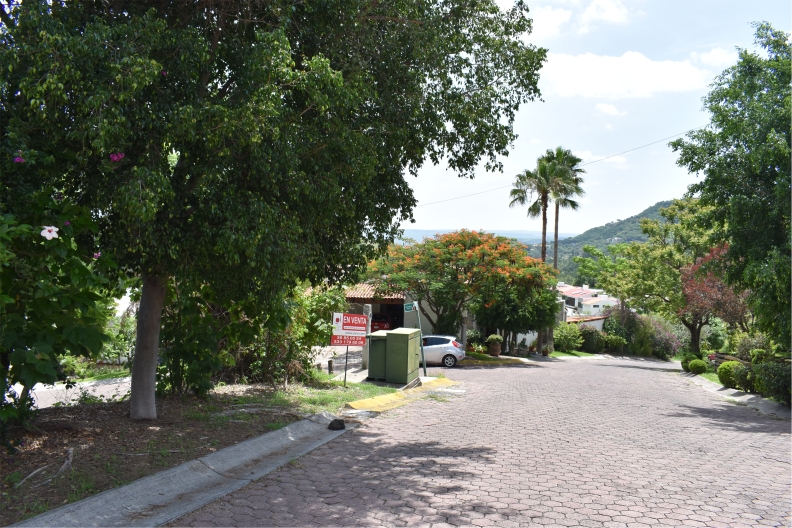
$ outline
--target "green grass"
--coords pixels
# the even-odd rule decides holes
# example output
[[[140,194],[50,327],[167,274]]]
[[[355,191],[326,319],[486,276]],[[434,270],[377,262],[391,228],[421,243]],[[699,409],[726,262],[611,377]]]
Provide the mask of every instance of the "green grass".
[[[517,358],[507,357],[498,357],[480,353],[472,352],[466,352],[467,357],[458,364],[461,366],[483,366],[492,367],[502,365],[522,364],[523,362]]]
[[[710,364],[706,372],[700,375],[702,377],[717,384],[722,385],[716,373],[716,370],[714,366]]]
[[[76,382],[85,382],[128,377],[132,374],[129,369],[120,365],[108,365],[82,364],[78,371],[71,381]]]
[[[555,351],[550,353],[550,357],[591,357],[596,355],[596,354],[579,351],[573,351],[567,352]]]
[[[491,361],[495,362],[500,361],[499,357],[493,356],[486,354],[474,352],[467,352],[465,356],[481,361]]]
[[[298,412],[314,414],[322,411],[335,412],[339,410],[348,402],[396,392],[396,389],[365,383],[348,383],[347,388],[343,387],[343,381],[337,381],[323,380],[317,376],[312,384],[294,385],[285,391],[276,391],[267,402],[273,405],[293,407]]]

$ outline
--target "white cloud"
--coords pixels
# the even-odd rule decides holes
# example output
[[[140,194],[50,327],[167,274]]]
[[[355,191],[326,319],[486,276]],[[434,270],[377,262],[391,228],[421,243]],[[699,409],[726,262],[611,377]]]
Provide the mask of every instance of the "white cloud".
[[[588,53],[575,56],[548,52],[548,62],[541,71],[543,91],[564,97],[576,97],[613,99],[630,98],[645,98],[661,92],[683,92],[706,88],[713,76],[709,71],[697,68],[688,61],[654,61],[637,52],[626,52],[621,57],[603,56]]]
[[[608,124],[605,126],[606,130],[613,130],[613,126],[610,124]]]
[[[533,29],[531,34],[529,40],[533,42],[541,41],[558,34],[562,25],[568,23],[572,15],[572,11],[564,9],[555,9],[551,6],[531,8],[528,15],[533,19]]]
[[[534,139],[530,139],[530,143],[535,144],[541,143],[541,140],[536,138],[532,138]]]
[[[582,159],[584,162],[588,162],[602,160],[609,163],[626,163],[626,158],[622,156],[613,156],[604,160],[605,156],[599,156],[595,155],[590,151],[574,151],[573,154],[578,157]]]
[[[596,105],[596,109],[600,111],[602,114],[614,116],[623,116],[628,113],[625,111],[619,111],[614,105],[601,103]]]
[[[583,34],[590,31],[592,22],[599,21],[621,24],[625,23],[629,20],[630,14],[628,10],[620,0],[593,0],[586,9],[580,18],[580,24],[579,33]]]
[[[690,54],[691,58],[695,61],[709,66],[720,67],[726,67],[735,64],[738,58],[738,54],[736,50],[729,51],[721,48],[715,48],[710,51],[703,53],[698,53],[694,52]]]

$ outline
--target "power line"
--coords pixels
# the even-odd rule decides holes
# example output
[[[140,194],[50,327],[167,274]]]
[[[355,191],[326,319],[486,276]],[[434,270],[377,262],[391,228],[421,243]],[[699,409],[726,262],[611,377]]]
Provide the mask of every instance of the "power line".
[[[703,128],[703,126],[692,129],[645,144],[631,149],[586,163],[580,165],[581,167],[606,160],[614,157],[640,149],[665,141],[669,139],[681,136],[693,131]],[[507,188],[512,187],[512,183],[508,185],[495,188],[470,194],[422,204],[418,204],[416,207],[438,204],[483,194]]]

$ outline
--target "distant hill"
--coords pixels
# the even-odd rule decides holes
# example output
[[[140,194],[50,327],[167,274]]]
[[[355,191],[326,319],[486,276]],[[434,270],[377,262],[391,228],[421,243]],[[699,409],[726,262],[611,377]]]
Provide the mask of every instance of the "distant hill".
[[[592,245],[604,251],[610,243],[644,242],[647,238],[640,228],[640,219],[645,218],[661,220],[660,209],[671,205],[672,201],[662,201],[629,218],[608,223],[602,226],[592,228],[579,235],[559,241],[559,262],[560,280],[570,283],[575,284],[584,282],[594,287],[594,280],[589,277],[577,277],[578,264],[571,257],[583,255],[583,246]],[[553,249],[552,238],[552,233],[548,232],[549,241],[547,251],[547,263],[552,264]],[[541,251],[539,244],[533,244],[529,250],[529,255],[539,258]]]
[[[484,230],[504,237],[513,238],[525,244],[533,244],[541,242],[541,231],[513,230]],[[404,237],[416,240],[420,242],[426,237],[433,237],[437,234],[447,234],[455,230],[431,230],[409,229],[404,229]],[[560,233],[560,237],[566,238],[575,236],[577,234],[571,233]]]
[[[670,206],[672,201],[662,201],[648,208],[639,214],[626,219],[608,223],[602,226],[592,228],[575,237],[559,240],[559,249],[564,246],[572,245],[581,247],[585,245],[594,245],[602,249],[610,243],[621,243],[636,241],[642,242],[647,240],[646,235],[640,229],[640,219],[645,218],[657,220],[661,220],[660,209]],[[613,238],[619,238],[614,242]]]

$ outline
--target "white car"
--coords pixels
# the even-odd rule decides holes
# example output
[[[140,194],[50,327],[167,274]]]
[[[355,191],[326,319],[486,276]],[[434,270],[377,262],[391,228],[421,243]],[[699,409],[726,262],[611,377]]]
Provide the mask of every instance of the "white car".
[[[452,336],[432,335],[427,335],[422,338],[425,357],[427,363],[439,363],[446,367],[451,367],[455,366],[457,362],[463,360],[466,356],[463,346],[458,342],[456,337]]]

